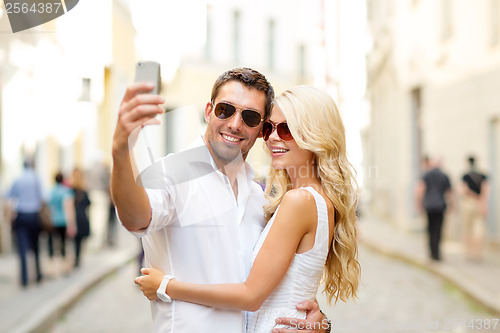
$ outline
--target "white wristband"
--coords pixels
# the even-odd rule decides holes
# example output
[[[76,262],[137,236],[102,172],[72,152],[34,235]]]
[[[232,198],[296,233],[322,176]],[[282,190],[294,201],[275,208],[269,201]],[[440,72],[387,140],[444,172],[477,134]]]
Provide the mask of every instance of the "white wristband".
[[[173,275],[167,275],[169,274],[165,275],[164,276],[160,285],[156,292],[158,298],[163,301],[169,303],[173,302],[172,301],[172,299],[166,294],[166,290],[168,283],[171,279],[175,279]]]

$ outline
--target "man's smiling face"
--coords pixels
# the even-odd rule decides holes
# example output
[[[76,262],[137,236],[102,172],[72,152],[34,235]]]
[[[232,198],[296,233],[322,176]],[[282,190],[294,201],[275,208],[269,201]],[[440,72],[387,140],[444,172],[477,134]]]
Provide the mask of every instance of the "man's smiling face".
[[[255,127],[250,127],[245,124],[241,116],[241,110],[248,109],[259,112],[263,119],[265,112],[265,104],[266,96],[264,92],[256,89],[247,87],[241,83],[233,80],[226,83],[222,86],[212,105],[211,103],[207,103],[205,110],[205,119],[208,125],[205,134],[205,141],[216,163],[224,165],[232,161],[241,153],[244,159],[255,142],[262,128],[262,123]],[[234,115],[227,119],[219,119],[214,113],[214,106],[221,102],[225,102],[235,106],[237,110]]]

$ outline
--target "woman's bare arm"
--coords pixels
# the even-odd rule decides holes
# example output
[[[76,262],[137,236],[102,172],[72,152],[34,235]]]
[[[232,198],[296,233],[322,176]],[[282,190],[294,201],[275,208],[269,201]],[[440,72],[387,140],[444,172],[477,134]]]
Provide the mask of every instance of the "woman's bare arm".
[[[285,194],[275,220],[257,256],[247,280],[243,283],[229,284],[194,284],[176,280],[170,280],[166,292],[171,298],[218,308],[252,311],[258,310],[267,298],[280,282],[286,273],[303,236],[310,232],[316,232],[316,207],[314,197],[305,190],[292,190]],[[160,284],[164,273],[158,270],[148,268],[143,270],[144,276],[136,278],[136,283],[140,285],[143,292],[149,299],[156,299],[156,291]]]

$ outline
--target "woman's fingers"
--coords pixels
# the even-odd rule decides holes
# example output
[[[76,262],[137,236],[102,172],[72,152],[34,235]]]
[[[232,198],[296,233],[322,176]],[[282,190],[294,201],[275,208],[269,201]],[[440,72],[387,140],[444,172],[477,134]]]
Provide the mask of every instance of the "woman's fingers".
[[[148,300],[152,301],[157,299],[156,290],[159,288],[156,285],[157,275],[162,276],[164,275],[162,271],[151,267],[146,268],[141,268],[140,271],[143,275],[135,278],[134,283],[138,284],[143,294]]]

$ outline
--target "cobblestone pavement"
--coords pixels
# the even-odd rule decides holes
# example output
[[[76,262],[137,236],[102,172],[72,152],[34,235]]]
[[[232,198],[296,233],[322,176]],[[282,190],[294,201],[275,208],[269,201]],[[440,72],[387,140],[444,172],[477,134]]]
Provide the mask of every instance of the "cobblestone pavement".
[[[407,263],[387,257],[361,246],[360,253],[362,268],[362,278],[359,299],[355,302],[344,303],[340,301],[334,306],[327,306],[324,296],[318,296],[321,307],[334,322],[334,332],[382,332],[386,333],[405,332],[500,332],[500,322],[494,321],[496,317],[473,302],[461,292],[438,277],[424,270]],[[152,327],[148,302],[132,282],[137,273],[137,264],[133,263],[126,266],[102,282],[86,294],[49,332],[55,333],[132,332],[150,332]]]
[[[118,332],[123,333],[152,332],[152,323],[150,311],[149,302],[142,294],[139,288],[133,283],[133,279],[138,275],[138,266],[137,262],[132,262],[105,279],[86,294],[63,316],[49,332],[54,333],[113,333]]]
[[[386,333],[405,332],[500,332],[500,323],[497,315],[490,313],[450,284],[428,271],[407,263],[375,252],[361,245],[360,250],[360,258],[362,269],[362,277],[358,301],[344,303],[340,301],[333,307],[321,306],[333,321],[334,332],[382,332]],[[326,304],[324,297],[317,296],[320,304]]]

